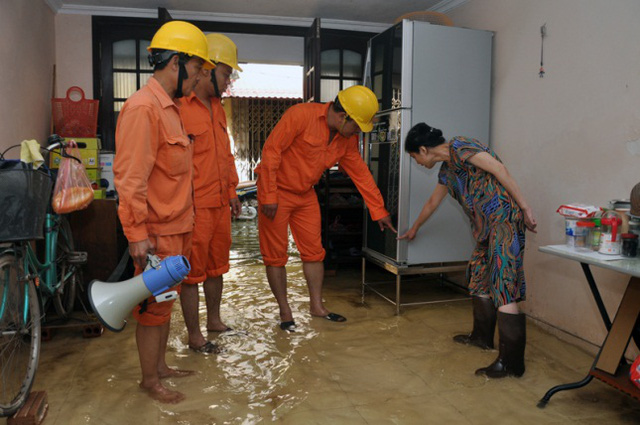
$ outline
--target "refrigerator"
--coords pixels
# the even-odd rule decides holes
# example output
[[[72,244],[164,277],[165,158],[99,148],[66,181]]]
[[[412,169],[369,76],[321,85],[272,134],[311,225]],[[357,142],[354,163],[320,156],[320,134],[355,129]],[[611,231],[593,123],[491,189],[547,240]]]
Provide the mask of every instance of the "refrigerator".
[[[379,100],[380,108],[373,131],[363,136],[363,155],[382,194],[387,208],[400,234],[406,232],[414,222],[437,184],[440,163],[430,170],[417,165],[404,150],[405,136],[413,125],[422,122],[442,130],[447,140],[455,136],[464,136],[477,139],[486,145],[490,143],[491,73],[493,32],[436,25],[418,21],[403,20],[370,40],[365,68],[365,84],[373,90]],[[413,241],[397,240],[396,235],[389,231],[382,232],[366,213],[364,228],[363,251],[366,255],[401,267],[428,264],[467,261],[475,245],[469,220],[452,196],[447,196],[437,210],[423,226]]]

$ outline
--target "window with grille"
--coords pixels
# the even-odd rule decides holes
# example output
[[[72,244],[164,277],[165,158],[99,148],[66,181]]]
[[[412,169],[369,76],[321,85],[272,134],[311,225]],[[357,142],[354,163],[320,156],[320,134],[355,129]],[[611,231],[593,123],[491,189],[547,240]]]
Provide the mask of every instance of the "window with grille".
[[[117,117],[125,101],[129,97],[146,84],[148,80],[153,74],[153,70],[148,61],[148,53],[147,48],[150,44],[150,40],[138,39],[127,39],[113,42],[112,48],[113,106],[113,122],[117,124]]]

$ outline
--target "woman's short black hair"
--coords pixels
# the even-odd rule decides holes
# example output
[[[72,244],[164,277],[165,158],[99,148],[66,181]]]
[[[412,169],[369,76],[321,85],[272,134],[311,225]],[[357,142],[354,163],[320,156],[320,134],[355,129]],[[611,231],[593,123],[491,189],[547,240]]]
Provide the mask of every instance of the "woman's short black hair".
[[[435,147],[442,144],[446,141],[441,130],[431,127],[423,122],[417,124],[411,128],[406,137],[405,144],[405,151],[409,153],[418,153],[421,146],[427,147],[428,148]]]

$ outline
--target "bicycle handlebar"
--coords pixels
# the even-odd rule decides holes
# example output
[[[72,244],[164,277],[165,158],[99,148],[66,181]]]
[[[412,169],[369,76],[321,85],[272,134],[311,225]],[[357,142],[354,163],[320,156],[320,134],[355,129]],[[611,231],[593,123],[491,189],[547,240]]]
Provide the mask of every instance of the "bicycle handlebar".
[[[64,148],[70,144],[64,141],[66,140],[60,136],[56,134],[52,134],[52,135],[48,137],[47,142],[48,146],[42,149],[49,151],[49,152],[59,147]],[[76,142],[76,145],[80,148],[86,148],[86,143],[82,142]]]
[[[39,148],[48,152],[61,148],[60,151],[61,156],[73,159],[81,163],[82,161],[78,158],[67,154],[64,148],[68,147],[69,143],[65,142],[65,139],[60,136],[56,134],[53,134],[47,138],[47,148],[43,147]],[[10,150],[21,146],[21,144],[17,144],[9,147],[0,153],[0,159],[4,159],[5,154]],[[77,148],[86,148],[86,143],[82,142],[76,142]]]

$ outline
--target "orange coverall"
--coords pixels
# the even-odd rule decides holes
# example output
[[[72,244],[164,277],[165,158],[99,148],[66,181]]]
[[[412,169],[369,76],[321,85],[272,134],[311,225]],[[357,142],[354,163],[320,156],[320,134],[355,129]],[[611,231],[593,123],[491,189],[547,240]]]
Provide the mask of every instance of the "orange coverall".
[[[150,78],[148,83],[126,101],[119,115],[116,130],[116,153],[114,163],[114,181],[119,197],[119,215],[125,235],[130,243],[151,239],[160,256],[177,255],[189,256],[191,232],[194,222],[192,178],[192,143],[183,128],[178,108],[155,78]],[[157,326],[169,321],[173,300],[155,304],[150,298],[144,312],[138,306],[134,310],[134,316],[142,325]]]
[[[183,283],[197,284],[211,277],[221,276],[229,270],[229,252],[231,244],[231,217],[229,200],[238,196],[235,190],[238,183],[238,177],[227,131],[226,115],[219,98],[211,98],[212,113],[194,93],[180,101],[180,111],[186,131],[194,139],[194,200],[196,211],[192,250],[190,259],[191,271]]]
[[[347,138],[337,133],[329,144],[330,131],[327,122],[327,113],[331,104],[306,103],[293,106],[287,110],[268,138],[263,148],[261,161],[254,171],[258,174],[258,203],[263,204],[279,204],[275,218],[271,221],[259,211],[259,238],[264,263],[268,266],[284,266],[287,261],[287,226],[290,226],[303,262],[323,261],[325,253],[321,240],[321,219],[318,201],[313,187],[318,181],[324,171],[337,163],[348,174],[363,197],[372,219],[376,221],[388,215],[382,196],[359,152],[357,135]]]

